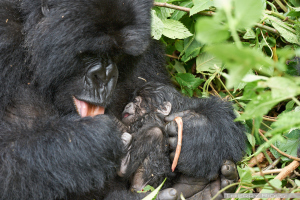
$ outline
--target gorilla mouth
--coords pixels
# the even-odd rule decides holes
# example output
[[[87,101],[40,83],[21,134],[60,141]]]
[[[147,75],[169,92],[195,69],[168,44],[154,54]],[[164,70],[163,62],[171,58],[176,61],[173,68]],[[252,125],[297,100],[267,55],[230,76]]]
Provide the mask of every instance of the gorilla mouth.
[[[101,106],[99,106],[83,101],[76,99],[73,95],[73,101],[77,112],[81,117],[85,117],[90,116],[92,117],[97,115],[104,114],[105,110],[105,108]]]
[[[132,114],[126,113],[124,113],[122,118],[126,118]]]

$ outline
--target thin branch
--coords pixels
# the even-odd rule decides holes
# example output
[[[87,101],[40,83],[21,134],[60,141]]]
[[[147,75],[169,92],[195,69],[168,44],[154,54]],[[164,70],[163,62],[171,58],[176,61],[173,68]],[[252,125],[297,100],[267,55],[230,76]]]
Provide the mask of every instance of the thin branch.
[[[179,59],[179,57],[167,54],[165,54],[165,56],[175,59]]]
[[[283,152],[272,144],[269,145],[273,148],[279,153],[291,159],[298,161],[300,161],[300,158],[295,157],[287,154]],[[259,133],[263,138],[266,142],[270,142],[269,141],[264,135],[262,132],[263,132],[260,128],[258,132],[259,132]]]
[[[154,2],[154,4],[152,5],[156,6],[169,8],[182,11],[189,13],[191,9],[189,8],[175,5],[166,3]],[[202,11],[197,14],[208,16],[211,16],[215,13],[212,11]]]
[[[299,165],[300,164],[299,162],[294,160],[294,161],[287,166],[283,168],[281,172],[274,178],[277,179],[281,181],[294,171]]]
[[[272,15],[279,18],[284,21],[286,21],[290,23],[294,24],[297,23],[293,20],[292,20],[289,18],[280,14],[280,13],[272,11],[266,10],[265,13],[271,15]]]
[[[281,172],[283,170],[281,169],[275,169],[271,170],[267,170],[260,172],[253,173],[252,176],[259,176],[263,174],[263,175],[272,174],[276,173],[277,174]]]
[[[164,7],[173,9],[178,10],[184,11],[186,12],[190,12],[190,8],[183,7],[171,4],[166,3],[154,2],[154,6]]]
[[[280,156],[279,158],[277,158],[274,162],[264,169],[264,171],[273,169],[279,162],[280,162],[281,158]]]
[[[217,78],[223,87],[226,91],[237,104],[242,108],[244,108],[236,99],[230,92],[227,88],[223,82],[220,77],[217,76]]]
[[[268,26],[257,23],[255,23],[255,26],[259,28],[263,29],[275,34],[280,35],[280,33],[275,29]]]

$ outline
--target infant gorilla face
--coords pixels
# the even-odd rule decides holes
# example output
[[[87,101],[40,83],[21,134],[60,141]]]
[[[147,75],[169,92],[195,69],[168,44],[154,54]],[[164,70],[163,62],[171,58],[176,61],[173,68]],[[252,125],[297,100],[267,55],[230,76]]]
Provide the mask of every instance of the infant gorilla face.
[[[139,120],[147,114],[151,113],[153,114],[158,113],[163,115],[166,116],[170,114],[172,106],[170,102],[166,101],[161,104],[163,105],[157,105],[155,104],[155,100],[150,97],[138,96],[136,96],[134,100],[126,105],[122,113],[122,122],[126,125],[128,126],[133,123]]]
[[[145,105],[145,102],[144,102],[142,97],[138,96],[136,97],[135,97],[134,101],[131,102],[126,105],[123,112],[122,113],[122,122],[127,126],[137,121],[140,117],[144,116],[147,112]]]

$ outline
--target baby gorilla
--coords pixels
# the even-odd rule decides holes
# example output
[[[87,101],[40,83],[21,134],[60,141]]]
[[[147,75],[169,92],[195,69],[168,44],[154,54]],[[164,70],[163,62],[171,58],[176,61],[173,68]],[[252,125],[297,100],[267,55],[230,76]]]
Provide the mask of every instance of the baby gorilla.
[[[122,166],[125,177],[130,177],[131,181],[131,190],[136,191],[142,190],[147,184],[156,187],[162,182],[165,177],[169,177],[171,173],[171,168],[170,164],[169,151],[167,139],[164,129],[165,124],[164,119],[171,111],[171,102],[165,102],[161,105],[156,104],[152,99],[140,96],[136,96],[134,100],[127,104],[122,114],[122,122],[127,126],[129,131],[131,134],[131,139],[126,133],[122,136],[128,138],[126,139],[131,141],[128,148],[129,152]]]
[[[239,123],[233,121],[235,117],[231,104],[216,97],[204,98],[190,98],[182,96],[176,89],[159,83],[148,82],[135,92],[133,101],[127,104],[122,114],[122,121],[127,127],[131,135],[127,158],[123,160],[121,171],[126,177],[131,177],[131,189],[136,190],[140,190],[147,184],[155,187],[162,182],[165,177],[169,177],[167,185],[172,181],[178,182],[177,178],[182,174],[187,176],[212,180],[216,179],[225,160],[236,162],[240,160],[243,154],[245,145],[245,136],[243,126]],[[172,151],[177,143],[176,137],[177,129],[174,121],[169,122],[166,126],[165,119],[172,118],[177,114],[181,114],[183,121],[183,134],[181,154],[188,155],[189,160],[184,160],[183,157],[179,157],[176,173],[172,173],[169,155],[169,144]],[[198,167],[195,174],[190,168],[181,167],[188,162],[192,162]],[[184,184],[171,185],[178,191],[190,190]],[[170,137],[166,134],[166,130],[171,133]]]

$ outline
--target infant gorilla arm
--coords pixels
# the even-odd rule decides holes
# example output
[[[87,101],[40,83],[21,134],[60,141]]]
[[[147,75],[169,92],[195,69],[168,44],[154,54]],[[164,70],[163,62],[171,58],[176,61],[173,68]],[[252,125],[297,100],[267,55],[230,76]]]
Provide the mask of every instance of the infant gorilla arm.
[[[180,177],[178,183],[174,185],[178,192],[182,192],[186,198],[192,196],[199,188],[203,187],[209,182],[209,178],[203,181],[203,177],[210,175],[212,180],[217,177],[225,160],[238,161],[241,157],[244,149],[245,141],[242,129],[234,133],[223,131],[222,136],[225,140],[219,142],[220,147],[216,153],[214,151],[210,152],[203,150],[201,152],[201,146],[193,146],[190,152],[184,152],[187,148],[184,145],[188,145],[192,138],[200,140],[201,144],[206,146],[213,145],[215,141],[206,140],[212,137],[216,140],[219,140],[219,132],[211,132],[202,128],[203,132],[197,132],[197,128],[201,128],[201,126],[209,126],[210,121],[203,118],[212,116],[206,115],[210,110],[206,111],[206,103],[205,99],[189,98],[184,97],[173,88],[159,83],[153,83],[149,82],[136,91],[135,98],[133,101],[126,105],[122,115],[122,120],[129,128],[133,138],[129,149],[130,153],[130,158],[127,164],[126,176],[132,175],[132,188],[136,190],[140,190],[147,184],[157,186],[158,180],[162,181],[164,177],[174,177],[171,172],[170,161],[168,158],[169,152],[167,139],[169,139],[164,130],[165,125],[164,118],[171,113],[168,118],[174,118],[175,115],[180,115],[185,119],[184,128],[183,141],[183,156],[193,153],[198,155],[192,155],[194,160],[198,158],[198,163],[190,160],[188,162],[199,166],[198,171],[194,171],[183,168],[179,165],[179,169],[185,169],[183,174],[192,176],[197,175],[198,179],[193,179],[185,177]],[[231,112],[231,107],[227,103],[227,107],[222,107],[225,103],[219,100],[214,102],[214,106],[221,110],[211,110],[218,113],[208,113],[213,116],[217,114],[220,117],[225,117]],[[228,149],[226,139],[233,139],[235,133],[240,140],[238,144],[239,149]],[[172,136],[177,135],[177,131],[172,123],[167,124],[167,128]],[[219,166],[219,168],[205,165],[206,161]],[[235,165],[231,162],[227,161],[228,166],[235,169]],[[198,109],[201,109],[201,114],[194,112]],[[188,184],[187,180],[193,182],[193,186]],[[178,143],[173,138],[171,144]],[[233,173],[237,179],[236,169]],[[235,125],[232,120],[227,122]],[[182,163],[180,156],[179,163],[184,164],[189,163]],[[223,119],[214,119],[221,122]],[[190,121],[194,124],[189,125]],[[222,108],[227,110],[224,112]]]
[[[171,105],[169,101],[165,103],[164,107],[156,108],[150,102],[146,102],[141,96],[137,96],[133,101],[127,104],[122,114],[122,122],[127,125],[129,130],[132,135],[132,139],[129,148],[128,156],[124,168],[124,177],[130,177],[131,181],[131,190],[136,191],[141,191],[146,185],[150,185],[156,187],[162,182],[165,177],[169,177],[171,170],[167,137],[164,130],[164,117],[169,114],[171,110]]]

